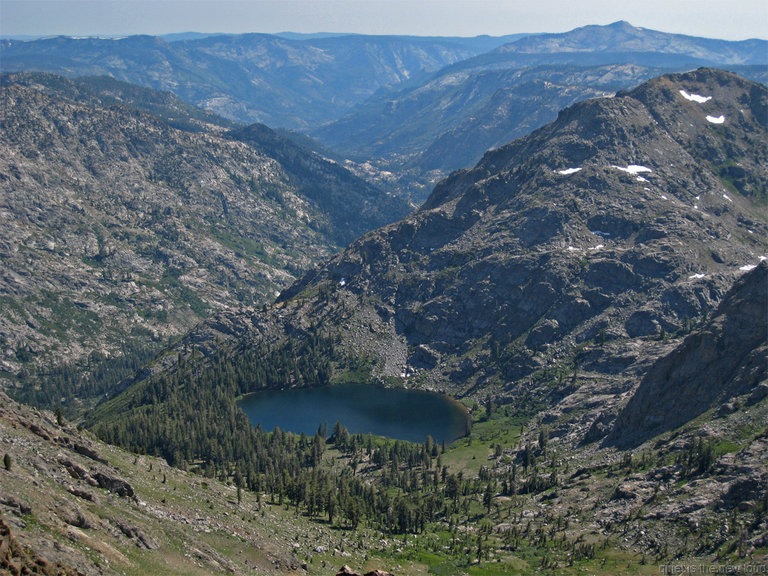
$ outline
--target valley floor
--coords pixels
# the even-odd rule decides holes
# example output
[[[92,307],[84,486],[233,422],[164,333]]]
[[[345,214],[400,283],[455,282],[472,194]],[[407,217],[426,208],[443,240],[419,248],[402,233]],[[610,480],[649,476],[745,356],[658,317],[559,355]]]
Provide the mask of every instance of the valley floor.
[[[444,574],[629,574],[730,573],[759,574],[768,561],[766,502],[753,499],[766,475],[768,405],[764,402],[746,412],[730,415],[711,429],[722,438],[714,446],[712,469],[699,473],[701,445],[692,444],[685,430],[676,432],[678,449],[665,454],[647,445],[633,454],[591,449],[570,450],[564,437],[542,435],[542,430],[556,429],[531,420],[523,427],[502,409],[477,421],[471,436],[457,441],[439,456],[448,474],[447,484],[436,480],[444,511],[414,533],[384,533],[362,521],[355,530],[339,519],[332,523],[317,512],[309,514],[302,503],[236,488],[233,484],[169,467],[162,459],[134,454],[102,443],[46,411],[34,410],[0,395],[0,451],[7,455],[0,473],[0,514],[4,533],[0,565],[11,574],[20,572],[23,563],[32,574],[334,574],[345,563],[362,573],[376,568],[399,575]],[[322,467],[339,472],[352,464],[349,453],[330,446],[323,455]],[[363,456],[355,468],[372,482],[385,474]],[[534,446],[529,467],[514,465],[515,454],[521,446]],[[451,478],[459,478],[458,493],[450,496]]]

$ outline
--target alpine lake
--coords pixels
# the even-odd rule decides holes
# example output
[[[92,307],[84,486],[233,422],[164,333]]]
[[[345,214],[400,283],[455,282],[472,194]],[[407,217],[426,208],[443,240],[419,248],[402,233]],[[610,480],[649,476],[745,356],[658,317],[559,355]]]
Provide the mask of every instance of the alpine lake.
[[[314,435],[322,425],[330,431],[338,420],[352,434],[367,434],[414,442],[424,442],[429,435],[436,441],[449,443],[467,433],[468,411],[458,402],[442,394],[399,388],[391,388],[370,384],[347,383],[321,387],[262,391],[251,394],[242,399],[239,404],[254,426],[260,425],[263,430],[270,431],[277,427],[282,430],[299,434]]]

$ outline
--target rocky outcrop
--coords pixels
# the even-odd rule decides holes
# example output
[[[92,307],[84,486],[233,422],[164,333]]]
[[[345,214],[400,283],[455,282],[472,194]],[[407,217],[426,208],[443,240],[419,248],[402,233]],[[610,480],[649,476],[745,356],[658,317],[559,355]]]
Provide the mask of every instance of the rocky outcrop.
[[[664,431],[673,429],[709,410],[725,404],[734,397],[747,395],[747,403],[760,401],[768,375],[768,262],[763,262],[759,267],[741,277],[727,294],[709,321],[700,329],[691,334],[671,353],[657,361],[646,374],[635,393],[617,419],[608,441],[623,446],[635,445]]]
[[[119,496],[128,498],[135,499],[135,493],[131,484],[120,478],[106,474],[102,472],[98,472],[93,476],[99,487],[100,487],[116,494]]]

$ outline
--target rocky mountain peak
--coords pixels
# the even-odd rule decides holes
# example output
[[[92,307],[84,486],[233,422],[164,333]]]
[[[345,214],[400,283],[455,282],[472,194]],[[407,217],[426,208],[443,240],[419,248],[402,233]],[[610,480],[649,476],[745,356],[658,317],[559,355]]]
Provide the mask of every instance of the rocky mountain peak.
[[[563,110],[556,121],[525,138],[487,153],[474,169],[457,173],[437,186],[423,208],[426,212],[455,201],[467,212],[533,200],[537,195],[541,201],[550,200],[547,211],[560,213],[558,220],[562,231],[584,222],[561,203],[553,202],[561,193],[574,201],[591,191],[590,203],[600,211],[590,208],[586,219],[605,228],[591,227],[616,236],[631,236],[637,229],[619,213],[635,204],[662,204],[674,195],[675,209],[685,203],[696,210],[707,201],[717,205],[716,212],[723,214],[734,201],[729,192],[734,191],[763,204],[768,174],[762,161],[762,140],[765,136],[765,88],[723,72],[701,70],[687,75],[667,76],[611,98],[592,99]],[[555,228],[540,225],[537,238],[548,233],[554,238]],[[715,220],[707,219],[707,224],[716,226]],[[522,195],[523,190],[531,190],[530,195]]]
[[[734,47],[726,48],[727,41],[699,38],[636,27],[625,21],[619,21],[608,25],[588,25],[563,33],[532,35],[504,45],[497,49],[497,53],[514,54],[559,54],[563,55],[584,53],[603,54],[615,54],[617,61],[625,61],[633,55],[655,53],[659,61],[663,61],[665,55],[678,62],[701,63],[707,61],[721,65],[755,63],[761,58],[756,51],[764,50],[765,40],[750,40],[740,43],[748,52],[740,52]]]
[[[489,387],[514,395],[519,383],[551,368],[616,377],[642,373],[668,335],[683,335],[709,315],[736,277],[768,255],[766,214],[762,192],[768,188],[768,141],[761,109],[767,89],[724,72],[701,70],[687,74],[666,76],[614,97],[589,100],[562,111],[557,120],[526,137],[487,153],[474,169],[457,172],[438,185],[422,208],[404,220],[368,234],[282,293],[272,317],[289,326],[315,326],[340,336],[342,346],[373,359],[380,377],[404,378],[415,385],[446,388],[462,395]]]
[[[523,39],[501,47],[499,51],[531,52],[544,50],[550,52],[557,52],[618,51],[629,48],[638,49],[648,37],[647,33],[641,28],[635,27],[627,21],[618,21],[608,25],[591,25],[580,27],[566,33],[538,35]],[[657,31],[654,35],[664,35]]]

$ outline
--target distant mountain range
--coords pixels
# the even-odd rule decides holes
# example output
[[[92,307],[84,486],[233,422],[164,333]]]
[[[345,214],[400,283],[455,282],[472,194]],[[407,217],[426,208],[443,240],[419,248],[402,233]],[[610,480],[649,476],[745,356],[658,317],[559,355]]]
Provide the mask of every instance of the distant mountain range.
[[[187,102],[241,123],[261,122],[275,128],[311,133],[336,160],[352,160],[347,166],[357,174],[417,203],[424,202],[434,184],[453,170],[473,166],[487,149],[500,146],[554,119],[560,109],[581,100],[628,88],[663,73],[684,71],[701,66],[724,67],[756,81],[768,83],[768,40],[733,42],[678,35],[633,27],[625,21],[605,26],[588,26],[565,33],[472,38],[311,34],[184,35],[163,37],[138,36],[116,39],[47,38],[22,42],[14,40],[0,41],[0,59],[3,71],[40,70],[69,76],[108,75],[124,81],[174,93]]]
[[[462,39],[428,39],[403,37],[343,36],[297,39],[261,34],[208,36],[169,42],[159,37],[138,36],[116,39],[76,39],[60,37],[21,42],[5,40],[0,43],[0,57],[3,72],[34,70],[73,76],[108,75],[120,80],[174,93],[189,103],[245,123],[261,122],[276,127],[303,129],[336,119],[383,87],[409,80],[487,50],[494,43],[486,38],[473,42]]]
[[[754,39],[742,41],[726,41],[673,34],[635,27],[625,21],[619,21],[607,26],[588,25],[566,33],[554,34],[542,34],[524,38],[498,48],[495,52],[499,54],[557,54],[561,55],[583,53],[622,55],[625,63],[631,63],[635,59],[656,59],[663,62],[667,57],[693,65],[699,65],[712,60],[724,65],[749,65],[766,63],[766,40]]]

